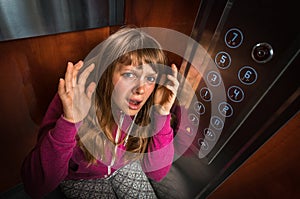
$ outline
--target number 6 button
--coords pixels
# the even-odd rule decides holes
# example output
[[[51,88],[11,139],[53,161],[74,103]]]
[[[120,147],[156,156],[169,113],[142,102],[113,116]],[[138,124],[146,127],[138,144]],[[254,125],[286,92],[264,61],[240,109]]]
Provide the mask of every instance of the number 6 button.
[[[241,68],[238,73],[238,77],[239,79],[243,84],[250,85],[256,82],[257,78],[257,75],[258,77],[256,70],[249,66],[245,66]]]

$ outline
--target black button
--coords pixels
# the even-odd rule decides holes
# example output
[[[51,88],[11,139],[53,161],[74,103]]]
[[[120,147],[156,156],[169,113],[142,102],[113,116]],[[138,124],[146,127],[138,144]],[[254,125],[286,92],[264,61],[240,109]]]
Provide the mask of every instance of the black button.
[[[242,32],[238,29],[237,28],[233,28],[227,31],[224,40],[225,38],[225,41],[226,45],[230,48],[236,48],[238,47],[242,44],[243,40],[243,36]]]
[[[231,105],[229,103],[225,102],[221,102],[218,107],[219,112],[222,116],[227,117],[231,117],[233,114],[233,109]]]
[[[227,94],[229,99],[234,102],[241,102],[244,98],[244,93],[242,89],[240,87],[236,86],[232,86],[228,89]]]
[[[224,122],[217,116],[212,116],[210,121],[210,125],[215,128],[215,129],[220,130],[224,127]]]
[[[188,120],[192,123],[190,124],[197,125],[199,124],[199,120],[197,116],[194,114],[189,114],[188,116]]]
[[[199,102],[195,102],[194,105],[194,109],[198,114],[203,115],[205,112],[205,107],[202,103],[198,101]]]
[[[273,49],[271,45],[267,43],[259,43],[255,45],[252,50],[251,55],[254,61],[256,61],[258,63],[265,63],[271,60],[273,56]]]
[[[211,101],[212,97],[212,93],[207,87],[203,87],[200,91],[200,96],[203,100],[207,102],[210,101]]]
[[[205,139],[212,141],[215,141],[216,137],[216,136],[213,130],[209,128],[205,128],[203,132],[203,133],[205,137]]]
[[[256,70],[249,66],[245,66],[241,68],[238,73],[238,77],[241,82],[246,85],[250,85],[256,82],[258,76]]]
[[[198,145],[200,146],[201,150],[205,150],[205,151],[209,149],[209,145],[208,145],[207,141],[202,138],[198,139]]]
[[[215,87],[220,85],[222,80],[220,74],[214,71],[210,71],[207,75],[207,80],[210,85]]]
[[[230,66],[231,62],[231,58],[229,54],[227,53],[222,51],[222,52],[217,53],[215,57],[215,62],[218,67],[222,69],[226,69]]]

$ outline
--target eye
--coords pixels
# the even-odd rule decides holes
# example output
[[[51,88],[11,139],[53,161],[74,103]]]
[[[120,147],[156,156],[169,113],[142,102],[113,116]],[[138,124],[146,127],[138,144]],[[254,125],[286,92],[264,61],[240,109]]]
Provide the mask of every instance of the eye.
[[[152,82],[150,83],[154,83],[156,81],[156,77],[150,76],[148,78],[147,76],[147,81]]]
[[[130,72],[127,72],[122,74],[123,77],[131,79],[131,78],[135,78],[137,76],[135,74]]]

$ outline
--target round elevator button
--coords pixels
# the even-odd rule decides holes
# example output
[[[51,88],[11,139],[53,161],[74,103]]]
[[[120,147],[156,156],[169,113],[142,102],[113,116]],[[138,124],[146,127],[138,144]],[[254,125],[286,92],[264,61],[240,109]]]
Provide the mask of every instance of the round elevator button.
[[[258,63],[265,63],[271,60],[273,56],[273,49],[271,45],[267,43],[263,42],[264,43],[259,43],[254,46],[252,50],[251,55],[254,61],[256,61]]]
[[[249,66],[245,66],[241,68],[238,73],[238,77],[241,82],[246,85],[250,85],[256,82],[258,75],[255,69]]]
[[[230,48],[236,48],[240,46],[242,44],[243,40],[243,35],[241,31],[238,29],[236,28],[232,28],[228,30],[225,35],[225,44]]]

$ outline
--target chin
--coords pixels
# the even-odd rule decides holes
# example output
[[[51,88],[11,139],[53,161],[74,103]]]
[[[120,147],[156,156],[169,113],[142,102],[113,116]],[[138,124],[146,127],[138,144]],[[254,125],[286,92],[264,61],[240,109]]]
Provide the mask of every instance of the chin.
[[[140,110],[129,110],[125,111],[126,114],[132,116],[136,115]]]

